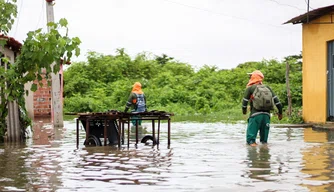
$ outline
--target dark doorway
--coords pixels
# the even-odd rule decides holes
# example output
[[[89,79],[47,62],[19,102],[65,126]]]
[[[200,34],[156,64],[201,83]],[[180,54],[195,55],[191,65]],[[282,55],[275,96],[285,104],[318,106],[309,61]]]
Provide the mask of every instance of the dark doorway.
[[[334,41],[329,41],[327,44],[328,57],[327,60],[328,64],[327,73],[328,82],[327,87],[328,87],[327,92],[327,121],[334,121]]]

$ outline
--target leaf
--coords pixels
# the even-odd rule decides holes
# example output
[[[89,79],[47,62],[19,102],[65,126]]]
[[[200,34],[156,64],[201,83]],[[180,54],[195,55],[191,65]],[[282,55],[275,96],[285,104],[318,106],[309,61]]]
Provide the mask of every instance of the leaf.
[[[8,101],[13,101],[14,100],[12,96],[9,96],[7,97]]]
[[[43,62],[42,61],[45,55],[43,52],[36,52],[37,55],[38,53],[38,57],[37,57],[39,62]]]
[[[3,47],[7,44],[7,39],[0,39],[0,46]]]
[[[53,67],[53,73],[58,73],[60,69],[60,64],[55,64]],[[60,63],[59,61],[58,63]]]
[[[2,57],[2,61],[5,63],[9,63],[10,62],[8,57]]]
[[[12,28],[12,24],[10,23],[8,23],[7,26],[8,26],[8,30]]]
[[[77,47],[75,50],[75,56],[77,56],[77,58],[80,54],[80,48]]]
[[[75,38],[72,38],[73,43],[78,44],[78,45],[81,44],[81,40],[77,37],[73,37]]]
[[[56,24],[53,22],[49,22],[48,21],[47,26],[51,28],[56,28]]]
[[[37,74],[37,77],[38,81],[42,81],[43,77],[39,74]]]
[[[59,44],[62,48],[63,47],[66,45],[66,40],[62,39],[59,39]]]
[[[67,52],[67,57],[69,61],[72,56],[72,52]]]
[[[61,27],[66,27],[68,24],[67,20],[64,18],[63,18],[59,20],[59,23]]]
[[[43,28],[38,28],[40,29],[35,30],[35,33],[41,33],[42,29]]]
[[[34,92],[37,90],[37,84],[33,83],[30,90]]]

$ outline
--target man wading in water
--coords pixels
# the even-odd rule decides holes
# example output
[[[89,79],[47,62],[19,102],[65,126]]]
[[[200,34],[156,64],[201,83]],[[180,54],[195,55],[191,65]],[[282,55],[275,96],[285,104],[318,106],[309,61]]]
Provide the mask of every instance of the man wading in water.
[[[246,137],[247,144],[251,146],[257,146],[256,141],[256,137],[259,130],[260,140],[261,144],[266,144],[268,140],[269,131],[270,127],[270,112],[273,108],[273,104],[277,107],[278,111],[278,119],[281,120],[282,118],[282,105],[277,97],[269,86],[263,85],[262,80],[263,82],[264,76],[261,71],[257,70],[249,74],[250,79],[246,87],[247,87],[244,96],[242,103],[242,110],[243,114],[247,114],[247,109],[248,101],[250,101],[250,116],[248,119],[248,123]]]

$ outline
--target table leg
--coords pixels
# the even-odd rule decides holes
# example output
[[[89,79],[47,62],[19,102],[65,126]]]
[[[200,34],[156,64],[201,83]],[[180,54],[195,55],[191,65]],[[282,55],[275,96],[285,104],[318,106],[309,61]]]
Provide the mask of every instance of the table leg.
[[[76,122],[76,140],[77,150],[79,147],[79,120],[77,117]]]
[[[105,118],[104,123],[104,146],[108,145],[107,144],[107,121]]]
[[[153,145],[155,145],[156,144],[155,139],[155,120],[152,120],[152,133],[153,141]]]
[[[170,123],[170,117],[168,120],[168,147],[170,144],[170,134],[171,130]]]

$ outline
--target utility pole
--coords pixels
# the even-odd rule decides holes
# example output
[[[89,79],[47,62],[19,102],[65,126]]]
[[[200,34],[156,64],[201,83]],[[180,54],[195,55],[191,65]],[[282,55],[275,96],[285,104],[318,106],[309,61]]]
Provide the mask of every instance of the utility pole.
[[[308,0],[307,3],[307,23],[309,23],[309,10],[310,4],[309,6],[310,2],[309,1],[311,0]]]
[[[63,127],[63,109],[62,96],[61,83],[60,76],[59,72],[56,73],[52,72],[51,75],[51,81],[52,79],[51,88],[51,102],[52,100],[51,107],[51,114],[52,122],[54,127]],[[46,1],[47,23],[52,22],[54,22],[54,18],[53,1],[55,0],[46,0]],[[54,62],[51,66],[52,70],[55,64]],[[50,32],[50,27],[48,27],[48,31]]]

